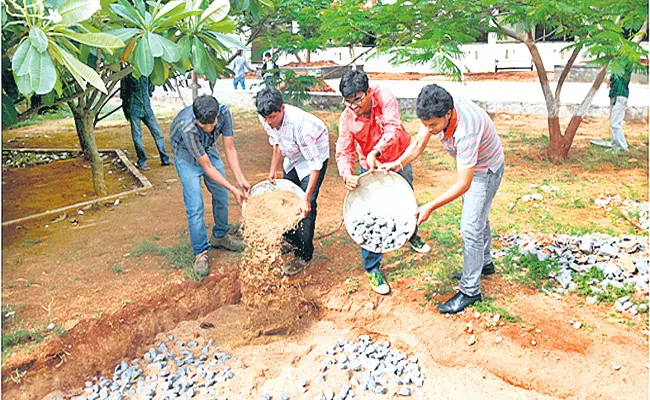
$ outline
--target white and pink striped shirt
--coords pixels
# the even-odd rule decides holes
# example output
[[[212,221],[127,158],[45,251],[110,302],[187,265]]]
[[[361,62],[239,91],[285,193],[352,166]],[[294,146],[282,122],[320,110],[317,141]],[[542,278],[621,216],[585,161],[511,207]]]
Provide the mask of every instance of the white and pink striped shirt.
[[[495,172],[504,164],[504,154],[500,139],[493,122],[487,113],[475,103],[459,97],[454,97],[454,105],[457,115],[457,126],[451,138],[444,137],[444,131],[436,135],[444,148],[456,161],[458,170],[467,169],[474,167],[474,176],[486,176],[488,170]]]
[[[297,165],[306,162],[310,170],[320,170],[330,155],[330,144],[328,131],[324,123],[315,116],[289,104],[284,104],[284,115],[281,127],[277,130],[267,124],[262,116],[258,116],[269,138],[269,143],[273,146],[278,145],[282,154],[285,158],[284,168],[285,172],[289,172]]]

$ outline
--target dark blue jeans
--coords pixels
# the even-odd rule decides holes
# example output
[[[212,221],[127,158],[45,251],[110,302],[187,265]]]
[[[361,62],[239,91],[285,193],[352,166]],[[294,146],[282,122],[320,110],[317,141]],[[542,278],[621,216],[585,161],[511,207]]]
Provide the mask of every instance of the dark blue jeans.
[[[314,248],[313,240],[315,229],[315,222],[317,215],[317,198],[327,170],[328,160],[325,160],[319,174],[316,185],[311,197],[311,210],[305,218],[299,222],[296,229],[288,232],[284,236],[287,241],[296,247],[294,255],[308,261],[312,260]],[[303,191],[307,190],[310,177],[309,175],[300,180],[295,170],[295,169],[284,173],[284,178],[299,186]]]
[[[181,181],[191,243],[194,254],[197,255],[210,248],[204,218],[204,204],[202,194],[201,179],[202,177],[208,190],[212,196],[212,202],[214,225],[212,231],[213,235],[218,238],[225,236],[229,230],[228,219],[228,190],[214,181],[206,175],[203,169],[197,161],[190,162],[178,156],[175,160],[175,166]],[[216,151],[209,151],[208,156],[213,166],[225,177],[224,164]]]
[[[372,272],[379,271],[379,267],[384,254],[380,253],[376,253],[363,249],[362,250],[362,254],[364,269],[368,272]],[[412,165],[409,164],[402,170],[397,173],[405,178],[408,183],[413,189],[413,180]],[[365,168],[361,167],[361,174],[362,174],[368,171]],[[417,226],[414,234],[417,235]],[[384,173],[382,172],[375,172],[378,173]]]
[[[165,148],[164,138],[160,127],[151,107],[145,107],[145,115],[143,118],[131,116],[130,121],[132,137],[138,159],[137,164],[141,166],[146,163],[147,159],[142,139],[142,133],[141,122],[144,122],[150,131],[155,141],[160,157],[161,163],[166,164],[170,163],[170,158]]]

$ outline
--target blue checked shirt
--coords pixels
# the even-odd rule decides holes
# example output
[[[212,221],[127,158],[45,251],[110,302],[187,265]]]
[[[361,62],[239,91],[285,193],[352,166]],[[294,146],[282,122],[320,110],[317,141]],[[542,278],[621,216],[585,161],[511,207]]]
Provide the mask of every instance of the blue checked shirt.
[[[216,143],[219,135],[226,137],[231,137],[234,135],[233,130],[232,117],[227,105],[221,104],[219,107],[219,114],[217,118],[217,124],[213,132],[207,132],[199,126],[193,112],[192,106],[188,106],[177,115],[172,124],[170,130],[170,138],[172,146],[172,151],[176,159],[180,158],[188,162],[193,162],[210,151],[217,152]]]
[[[129,119],[133,117],[140,118],[144,118],[146,110],[151,110],[150,97],[153,91],[153,86],[150,82],[149,77],[143,76],[136,80],[133,75],[129,75],[122,80],[122,84],[126,92],[126,97]]]

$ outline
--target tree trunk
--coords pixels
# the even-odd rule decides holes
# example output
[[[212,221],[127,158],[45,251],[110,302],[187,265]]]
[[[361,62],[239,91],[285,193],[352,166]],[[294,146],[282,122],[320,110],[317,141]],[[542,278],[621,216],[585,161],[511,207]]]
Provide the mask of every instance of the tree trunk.
[[[80,140],[80,144],[87,149],[91,166],[94,189],[97,196],[105,196],[107,191],[104,179],[103,162],[98,150],[95,139],[94,126],[95,116],[95,112],[91,110],[84,110],[80,112],[76,109],[72,109],[75,122],[76,129]]]
[[[192,81],[192,96],[194,102],[198,96],[198,80],[196,72],[193,69],[191,73]]]
[[[311,51],[307,50],[306,53],[306,63],[310,63],[311,61]]]

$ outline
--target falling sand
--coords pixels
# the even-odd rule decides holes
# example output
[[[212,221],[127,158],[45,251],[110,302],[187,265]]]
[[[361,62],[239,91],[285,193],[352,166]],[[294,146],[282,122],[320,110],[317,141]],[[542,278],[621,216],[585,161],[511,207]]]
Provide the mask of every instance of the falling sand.
[[[310,310],[310,302],[305,299],[298,283],[291,283],[283,275],[283,266],[294,257],[290,253],[285,260],[281,253],[283,234],[295,228],[300,220],[300,198],[294,194],[281,189],[251,197],[243,212],[243,231],[245,246],[241,261],[239,277],[243,302],[250,309],[254,311],[249,328],[267,334],[286,332],[301,316]]]

